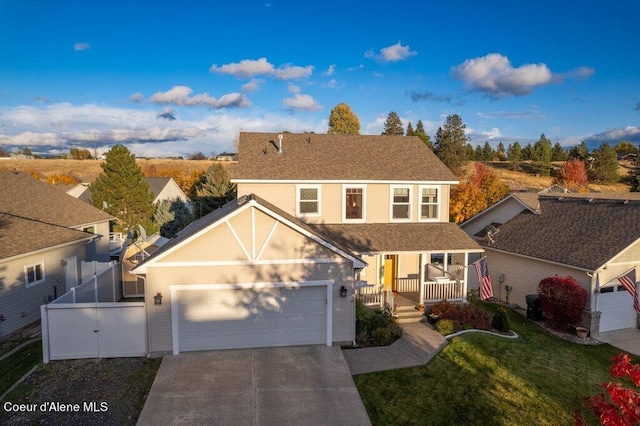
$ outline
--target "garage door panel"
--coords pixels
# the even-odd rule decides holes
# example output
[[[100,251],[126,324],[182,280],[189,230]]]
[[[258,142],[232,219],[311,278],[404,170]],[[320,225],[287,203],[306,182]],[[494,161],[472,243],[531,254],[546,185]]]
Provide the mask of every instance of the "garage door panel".
[[[601,293],[598,297],[598,309],[601,313],[600,326],[600,332],[616,330],[627,328],[635,328],[637,315],[633,307],[633,299],[629,293],[625,291],[615,291],[608,293]]]
[[[179,341],[181,351],[257,347],[314,344],[324,343],[326,339],[326,327],[327,303],[326,286],[311,286],[298,288],[279,288],[218,290],[212,289],[200,290],[178,291]]]

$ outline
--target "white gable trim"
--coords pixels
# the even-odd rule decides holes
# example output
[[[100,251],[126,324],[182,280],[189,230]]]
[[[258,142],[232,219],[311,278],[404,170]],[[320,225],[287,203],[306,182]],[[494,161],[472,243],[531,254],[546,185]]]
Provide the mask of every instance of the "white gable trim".
[[[383,184],[406,185],[456,185],[460,183],[459,181],[418,181],[386,180],[329,180],[325,179],[317,180],[297,180],[275,179],[231,179],[231,183],[250,184],[302,184],[306,185],[321,184],[347,184],[351,185],[356,184]]]

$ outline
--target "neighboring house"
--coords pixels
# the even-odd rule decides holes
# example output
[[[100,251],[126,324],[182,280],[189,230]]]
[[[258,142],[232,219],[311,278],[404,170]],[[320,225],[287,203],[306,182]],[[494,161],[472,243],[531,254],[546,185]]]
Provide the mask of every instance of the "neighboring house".
[[[522,201],[523,193],[513,193],[508,197],[462,224],[461,227],[484,247],[494,288],[494,295],[505,302],[526,306],[526,294],[537,294],[537,286],[543,278],[556,275],[573,277],[589,294],[589,301],[585,314],[584,325],[590,328],[592,335],[597,336],[599,332],[638,327],[638,316],[633,307],[633,300],[616,279],[640,264],[640,193],[527,194],[528,201]]]
[[[239,162],[232,172],[232,182],[237,183],[238,199],[193,223],[131,271],[145,280],[145,299],[159,303],[147,303],[150,352],[158,352],[321,343],[329,344],[355,341],[355,294],[357,285],[369,284],[364,290],[369,295],[387,296],[387,303],[393,304],[392,290],[414,299],[416,304],[446,300],[466,300],[469,255],[484,251],[455,224],[449,222],[449,187],[459,181],[417,137],[391,136],[354,136],[299,134],[240,133]]]
[[[218,161],[237,161],[238,157],[237,154],[233,153],[230,153],[224,152],[220,154],[214,158]]]
[[[73,198],[43,182],[34,179],[28,174],[0,170],[0,337],[9,334],[30,323],[40,319],[40,305],[48,303],[78,284],[81,278],[81,261],[109,261],[109,222],[113,217]]]
[[[14,160],[32,160],[36,158],[32,155],[28,155],[21,153],[11,153],[8,157]]]
[[[123,295],[125,298],[136,297],[144,297],[144,280],[138,276],[131,274],[130,270],[157,251],[161,247],[170,240],[162,236],[158,233],[146,237],[141,237],[136,241],[132,242],[122,253],[120,260],[123,264],[122,272],[123,276]]]

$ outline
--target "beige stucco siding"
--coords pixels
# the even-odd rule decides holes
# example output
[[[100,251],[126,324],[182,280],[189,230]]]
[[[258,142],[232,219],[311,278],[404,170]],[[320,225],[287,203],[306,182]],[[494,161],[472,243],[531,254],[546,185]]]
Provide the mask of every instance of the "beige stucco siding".
[[[80,242],[71,245],[41,252],[38,254],[21,257],[10,261],[0,262],[0,314],[4,316],[5,320],[0,322],[0,337],[7,335],[28,324],[40,319],[40,306],[49,303],[55,296],[60,297],[76,283],[65,284],[65,268],[61,261],[65,259],[76,256],[79,265],[84,258],[85,242]],[[44,263],[44,269],[45,281],[27,288],[25,281],[25,267],[34,265]]]
[[[563,276],[570,276],[591,295],[591,279],[584,270],[577,269],[505,253],[486,248],[486,253],[494,296],[505,302],[507,295],[504,286],[509,285],[514,289],[509,293],[509,303],[514,303],[522,307],[526,307],[526,294],[537,294],[537,287],[542,279],[556,275]],[[504,274],[505,281],[501,286],[499,280],[500,274]]]
[[[411,222],[420,222],[420,185],[414,184],[367,183],[363,184],[365,195],[365,218],[367,223],[387,223],[391,221],[391,209],[392,191],[395,186],[409,186],[411,195]],[[344,201],[344,186],[361,186],[360,184],[326,183],[319,184],[309,183],[308,186],[320,186],[320,215],[297,216],[310,223],[343,223]],[[294,183],[238,183],[238,196],[248,195],[252,193],[267,200],[292,215],[296,216],[296,194],[298,186]],[[438,222],[448,222],[449,202],[450,190],[449,185],[436,185],[438,189],[439,201],[439,213]]]
[[[153,294],[162,293],[162,305],[158,306],[148,302],[150,350],[154,352],[167,352],[172,350],[171,325],[171,297],[169,285],[209,284],[234,284],[264,282],[299,282],[321,280],[333,280],[333,342],[346,342],[354,340],[355,336],[353,313],[353,266],[351,262],[342,263],[261,265],[166,268],[162,267],[149,268],[147,275],[146,294],[147,300],[153,300]],[[339,292],[342,285],[350,289],[348,298],[341,298]],[[256,290],[254,297],[258,297],[260,290]]]

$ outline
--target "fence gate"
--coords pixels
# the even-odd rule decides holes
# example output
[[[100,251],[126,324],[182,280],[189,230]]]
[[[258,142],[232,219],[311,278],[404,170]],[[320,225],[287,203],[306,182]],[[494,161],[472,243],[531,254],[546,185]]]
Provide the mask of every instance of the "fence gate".
[[[128,303],[75,303],[53,304],[42,306],[43,349],[45,362],[52,360],[90,358],[131,357],[142,356],[146,355],[146,325],[143,302],[132,302]]]

